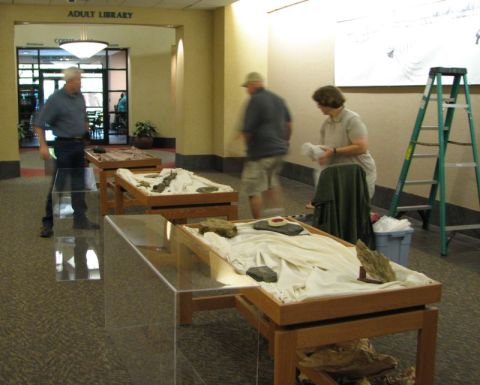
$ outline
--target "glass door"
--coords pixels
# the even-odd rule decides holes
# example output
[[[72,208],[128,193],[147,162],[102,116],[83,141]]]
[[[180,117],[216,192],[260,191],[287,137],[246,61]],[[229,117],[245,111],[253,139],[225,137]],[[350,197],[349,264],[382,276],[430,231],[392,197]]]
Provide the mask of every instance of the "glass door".
[[[102,70],[83,70],[82,77],[82,90],[85,100],[90,129],[90,138],[92,143],[105,143],[104,110],[104,88],[105,88],[103,72]]]
[[[127,50],[123,49],[117,50],[108,50],[107,62],[108,74],[108,128],[108,142],[111,144],[128,144],[129,120],[129,112],[128,81],[127,70],[128,61]]]
[[[28,147],[37,145],[35,134],[33,130],[33,120],[35,112],[38,110],[40,101],[39,96],[40,88],[39,84],[38,61],[38,51],[34,49],[19,50],[17,74],[18,96],[18,110],[19,114],[18,121],[18,133],[21,147]]]

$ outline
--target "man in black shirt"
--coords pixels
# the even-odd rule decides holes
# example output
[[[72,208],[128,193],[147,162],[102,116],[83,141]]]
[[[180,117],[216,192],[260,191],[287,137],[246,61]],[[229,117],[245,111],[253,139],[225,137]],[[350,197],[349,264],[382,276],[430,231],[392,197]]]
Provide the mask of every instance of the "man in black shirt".
[[[267,213],[263,211],[267,204],[277,208],[281,208],[281,190],[278,178],[285,156],[288,152],[291,129],[291,117],[285,102],[277,95],[265,88],[262,76],[257,71],[248,74],[243,85],[251,97],[246,109],[242,131],[246,142],[247,154],[247,160],[242,173],[243,190],[248,195],[251,211],[254,218],[259,218]],[[269,213],[279,215],[284,210],[278,209]],[[262,193],[267,198],[267,202],[263,202]]]

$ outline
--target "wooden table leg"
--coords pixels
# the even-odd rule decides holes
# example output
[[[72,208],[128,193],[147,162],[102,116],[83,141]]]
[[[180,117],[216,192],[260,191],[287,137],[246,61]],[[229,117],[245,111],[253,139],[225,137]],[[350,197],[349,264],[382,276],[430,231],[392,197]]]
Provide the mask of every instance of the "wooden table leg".
[[[114,188],[115,208],[115,214],[123,214],[124,210],[124,206],[123,202],[124,194],[122,187],[117,183],[116,183]]]
[[[104,170],[100,169],[99,176],[100,201],[100,211],[102,216],[105,216],[108,212],[108,202],[107,181],[107,174]]]
[[[424,316],[423,327],[418,331],[417,340],[416,380],[415,385],[434,385],[436,346],[436,342],[438,318],[438,309],[434,308],[430,308],[424,311]]]
[[[192,252],[187,246],[179,242],[176,247],[177,261],[177,279],[180,286],[186,288],[192,287],[192,279],[191,272],[193,267],[191,257]],[[178,320],[180,324],[191,324],[193,319],[193,295],[191,290],[186,292],[182,292],[178,294],[177,303],[178,309]]]
[[[296,350],[297,340],[295,331],[279,330],[275,331],[274,344],[274,385],[295,385],[296,379]]]

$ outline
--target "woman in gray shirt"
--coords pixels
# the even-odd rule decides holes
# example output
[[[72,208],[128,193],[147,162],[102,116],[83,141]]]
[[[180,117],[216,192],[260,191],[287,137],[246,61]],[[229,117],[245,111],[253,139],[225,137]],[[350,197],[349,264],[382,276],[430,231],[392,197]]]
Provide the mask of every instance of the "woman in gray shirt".
[[[376,167],[375,162],[368,149],[368,134],[366,126],[355,112],[344,108],[345,98],[341,91],[336,87],[329,85],[320,88],[316,90],[312,97],[324,115],[328,115],[327,120],[323,124],[320,130],[320,146],[325,152],[319,159],[319,165],[324,166],[346,163],[355,163],[360,165],[366,174],[366,180],[370,199],[373,197],[376,179]]]

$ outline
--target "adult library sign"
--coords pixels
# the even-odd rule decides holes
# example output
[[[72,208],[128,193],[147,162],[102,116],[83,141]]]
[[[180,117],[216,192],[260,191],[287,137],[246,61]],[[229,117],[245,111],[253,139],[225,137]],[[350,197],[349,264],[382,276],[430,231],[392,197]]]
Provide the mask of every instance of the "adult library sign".
[[[77,18],[99,18],[120,19],[131,19],[133,15],[133,12],[109,11],[88,11],[72,10],[68,12],[68,17]]]

